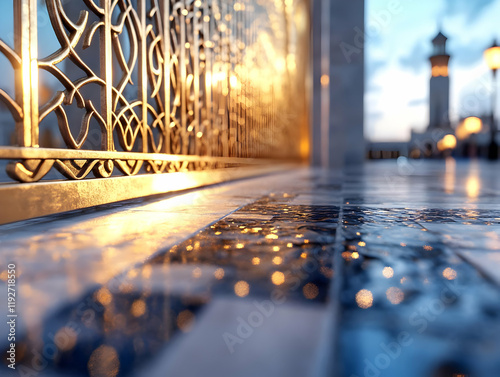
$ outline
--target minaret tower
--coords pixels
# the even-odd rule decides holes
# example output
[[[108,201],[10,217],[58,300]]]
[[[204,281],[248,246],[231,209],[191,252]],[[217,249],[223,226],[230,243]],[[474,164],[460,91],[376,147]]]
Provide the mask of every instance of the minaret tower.
[[[440,32],[432,41],[433,47],[433,54],[430,58],[432,69],[432,76],[430,80],[429,110],[430,108],[428,130],[441,129],[447,131],[450,129],[449,112],[449,95],[450,89],[448,68],[450,57],[447,53],[446,48],[447,37]]]

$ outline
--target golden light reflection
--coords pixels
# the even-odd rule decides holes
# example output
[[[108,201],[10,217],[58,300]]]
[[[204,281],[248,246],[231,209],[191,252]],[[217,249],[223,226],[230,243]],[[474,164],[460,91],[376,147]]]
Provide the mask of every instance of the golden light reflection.
[[[448,157],[445,161],[444,187],[445,193],[449,194],[453,194],[455,189],[456,179],[456,161],[453,157]]]
[[[274,234],[269,234],[264,237],[267,239],[271,239],[275,240],[279,238],[278,235]]]
[[[303,288],[303,294],[305,298],[310,300],[314,299],[318,296],[319,292],[319,290],[317,286],[315,284],[311,283],[307,283]]]
[[[97,291],[96,295],[95,295],[98,302],[105,306],[110,304],[112,300],[112,296],[110,292],[107,288],[103,287]]]
[[[272,274],[271,279],[272,283],[275,285],[282,285],[285,281],[285,276],[282,272],[278,271],[276,271]]]
[[[134,301],[131,307],[131,312],[134,317],[139,317],[143,316],[146,312],[146,304],[144,300],[138,300]]]
[[[238,87],[238,80],[236,76],[232,75],[230,77],[230,85],[232,89],[234,89]]]
[[[442,137],[444,138],[439,141],[438,140],[437,146],[439,151],[443,151],[452,149],[456,148],[457,144],[457,140],[455,136],[450,134],[449,134]]]
[[[191,331],[193,324],[194,326],[195,319],[195,315],[189,310],[184,310],[178,314],[176,322],[179,329],[184,332],[188,332]]]
[[[223,268],[218,268],[214,271],[214,275],[217,280],[221,280],[224,277],[225,273]]]
[[[272,261],[274,263],[272,264],[278,265],[282,264],[283,260],[281,257],[277,256],[275,257],[274,257]]]
[[[466,185],[466,192],[468,197],[472,199],[476,199],[479,195],[480,189],[480,181],[479,179],[476,175],[472,175],[467,178]]]
[[[402,290],[396,287],[390,287],[386,292],[386,296],[389,301],[390,302],[394,305],[397,305],[401,303],[404,299],[404,294]]]
[[[74,348],[76,344],[77,340],[77,332],[73,328],[65,326],[58,330],[54,338],[54,342],[60,351],[68,351]]]
[[[273,249],[274,252],[276,252],[280,251],[280,247],[278,246],[274,246]]]
[[[137,269],[133,269],[131,270],[127,273],[127,277],[132,279],[136,277],[137,277],[138,273]]]
[[[290,248],[294,247],[293,246],[293,243],[287,243],[287,247]]]
[[[394,276],[394,272],[392,268],[390,267],[384,267],[382,273],[384,277],[388,279],[393,277]]]
[[[256,257],[252,258],[252,264],[255,265],[259,265],[260,263],[260,258]]]
[[[457,272],[453,269],[449,267],[445,269],[442,274],[444,278],[445,278],[448,280],[452,280],[456,279],[457,275]]]
[[[373,304],[373,295],[371,291],[365,289],[361,289],[356,295],[355,299],[358,306],[363,309],[367,309],[371,307]]]
[[[249,294],[250,288],[249,284],[245,281],[241,280],[243,281],[238,281],[234,286],[234,291],[237,296],[241,297],[245,297]]]
[[[238,243],[237,245],[236,243],[236,248],[239,249],[243,249],[245,245],[242,243]]]
[[[326,277],[330,279],[333,277],[334,273],[334,271],[330,268],[323,266],[320,269],[321,273]]]
[[[322,75],[320,80],[323,87],[327,87],[329,85],[330,81],[330,77],[328,75],[324,74],[325,75]]]
[[[142,270],[142,277],[146,279],[149,279],[151,277],[152,271],[152,266],[148,264],[149,265],[145,265]]]
[[[90,357],[87,365],[90,377],[113,377],[117,376],[120,368],[120,364],[119,357],[117,351],[113,347],[106,345],[102,345],[93,351]]]
[[[202,274],[202,272],[201,268],[197,267],[192,271],[192,276],[195,278],[200,278]]]

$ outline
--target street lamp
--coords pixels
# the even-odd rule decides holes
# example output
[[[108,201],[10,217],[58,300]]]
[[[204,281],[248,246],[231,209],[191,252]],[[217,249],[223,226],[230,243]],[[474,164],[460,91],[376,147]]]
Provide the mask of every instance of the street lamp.
[[[489,67],[493,73],[493,83],[494,87],[492,93],[492,101],[491,124],[491,138],[488,153],[488,158],[491,160],[498,160],[498,146],[496,140],[496,135],[497,129],[495,115],[497,86],[496,81],[496,74],[500,66],[500,48],[494,40],[493,46],[487,49],[484,54],[485,59]]]

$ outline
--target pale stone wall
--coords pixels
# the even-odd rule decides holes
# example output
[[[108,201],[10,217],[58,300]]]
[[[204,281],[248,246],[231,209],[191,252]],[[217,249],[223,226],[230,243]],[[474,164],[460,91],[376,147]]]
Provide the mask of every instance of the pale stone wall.
[[[364,26],[364,0],[354,0],[350,1],[338,0],[318,0],[313,3],[313,62],[314,95],[312,125],[312,139],[313,143],[312,164],[333,168],[338,168],[349,165],[358,165],[363,163],[365,156],[365,145],[363,129],[364,121],[364,49],[365,45]],[[321,78],[326,72],[329,76],[329,84],[325,93],[325,85],[321,85]],[[324,68],[324,58],[328,59],[328,73]],[[327,103],[327,109],[325,109],[325,95]],[[325,116],[329,118],[325,124]]]

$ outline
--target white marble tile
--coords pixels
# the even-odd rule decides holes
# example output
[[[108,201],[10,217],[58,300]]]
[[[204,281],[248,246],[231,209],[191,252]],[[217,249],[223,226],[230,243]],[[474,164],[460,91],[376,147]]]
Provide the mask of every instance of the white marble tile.
[[[206,309],[197,316],[196,323],[190,333],[177,339],[170,347],[151,360],[149,365],[143,367],[133,376],[165,377],[205,376],[209,377],[232,376],[245,377],[270,376],[306,377],[312,374],[317,358],[317,351],[325,320],[334,320],[328,316],[325,307],[287,304],[266,304],[262,312],[253,301],[228,299],[216,299]]]

